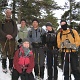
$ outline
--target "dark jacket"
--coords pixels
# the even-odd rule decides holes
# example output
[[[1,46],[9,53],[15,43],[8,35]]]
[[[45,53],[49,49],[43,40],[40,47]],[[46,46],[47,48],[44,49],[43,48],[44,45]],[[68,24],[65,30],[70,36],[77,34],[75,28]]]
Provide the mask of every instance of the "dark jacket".
[[[0,22],[0,39],[1,41],[5,41],[6,39],[6,35],[8,35],[9,34],[10,36],[11,34],[14,40],[17,35],[17,27],[16,22],[11,19],[8,21],[5,19],[4,21]]]
[[[54,30],[50,31],[49,31],[44,35],[46,36],[45,41],[46,43],[48,48],[53,48],[53,46],[56,47],[56,32],[55,34]]]
[[[19,57],[20,49],[18,49],[15,53],[13,61],[13,68],[15,69],[20,73],[22,73],[22,69],[18,62],[19,62]],[[30,53],[32,55],[28,56],[30,62],[27,67],[26,72],[27,73],[31,73],[34,67],[34,56],[31,50]],[[24,53],[23,52],[23,54],[24,54]]]

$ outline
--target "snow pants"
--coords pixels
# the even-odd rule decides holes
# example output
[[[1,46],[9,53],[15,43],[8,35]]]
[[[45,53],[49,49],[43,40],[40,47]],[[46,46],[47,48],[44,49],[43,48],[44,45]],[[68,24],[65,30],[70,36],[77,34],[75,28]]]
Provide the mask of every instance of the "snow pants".
[[[53,52],[53,50],[48,49],[47,52],[47,65],[48,71],[47,69],[48,73],[48,80],[53,80],[54,77],[54,80],[57,80],[58,74],[57,63],[58,65],[57,57],[58,59],[58,54]]]
[[[29,74],[25,72],[24,73],[20,73],[15,69],[13,69],[12,76],[12,80],[18,80],[19,76],[21,79],[22,80],[34,80],[34,77],[32,72]]]
[[[40,48],[34,48],[32,49],[34,54],[35,61],[35,65],[34,70],[35,76],[41,76],[39,77],[44,78],[44,68],[45,56],[43,47],[38,47]]]

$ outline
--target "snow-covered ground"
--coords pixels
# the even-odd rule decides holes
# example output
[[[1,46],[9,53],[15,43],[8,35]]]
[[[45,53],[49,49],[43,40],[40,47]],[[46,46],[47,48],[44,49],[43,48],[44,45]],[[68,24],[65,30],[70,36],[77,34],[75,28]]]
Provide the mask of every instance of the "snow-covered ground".
[[[11,80],[11,76],[10,76],[9,72],[6,74],[2,72],[2,68],[1,65],[2,67],[1,62],[0,60],[0,80]],[[58,69],[58,80],[64,80],[63,77],[62,71],[59,67]],[[47,69],[45,67],[45,73],[44,71],[45,76],[44,74],[44,80],[48,79],[47,78]],[[72,80],[74,80],[73,75],[72,76]],[[7,62],[8,64],[8,59]]]

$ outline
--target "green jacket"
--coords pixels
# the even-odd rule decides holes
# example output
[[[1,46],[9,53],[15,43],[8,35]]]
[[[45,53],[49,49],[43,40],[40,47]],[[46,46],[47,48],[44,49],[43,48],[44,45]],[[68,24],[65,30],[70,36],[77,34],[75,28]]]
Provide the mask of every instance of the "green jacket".
[[[21,39],[19,38],[23,39],[27,37],[27,35],[28,31],[26,25],[24,28],[20,27],[20,30],[18,32],[18,39]]]

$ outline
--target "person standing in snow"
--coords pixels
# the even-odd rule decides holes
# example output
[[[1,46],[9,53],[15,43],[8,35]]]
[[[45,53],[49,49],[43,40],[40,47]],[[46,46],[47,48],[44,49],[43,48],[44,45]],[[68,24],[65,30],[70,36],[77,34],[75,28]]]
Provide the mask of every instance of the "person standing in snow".
[[[45,59],[44,48],[44,44],[42,39],[44,34],[45,32],[46,34],[45,30],[40,27],[39,26],[39,20],[35,18],[35,19],[32,20],[32,24],[33,28],[32,26],[31,30],[28,31],[28,39],[29,39],[32,46],[33,54],[34,52],[35,64],[34,71],[35,75],[35,79],[38,80],[36,79],[43,80],[44,78],[44,67],[45,69],[44,64]]]
[[[64,80],[71,80],[71,72],[74,76],[75,80],[80,80],[80,73],[78,69],[79,65],[78,60],[78,55],[76,51],[77,51],[76,47],[75,49],[71,48],[69,48],[70,46],[67,47],[65,43],[65,41],[67,41],[67,45],[70,44],[72,44],[76,46],[77,48],[79,46],[79,42],[80,38],[79,40],[79,35],[77,31],[73,29],[68,28],[68,26],[66,20],[61,20],[60,25],[61,25],[61,29],[62,29],[59,33],[58,31],[57,38],[57,44],[59,49],[61,49],[61,57],[63,68]]]
[[[21,22],[21,26],[19,30],[18,29],[17,40],[17,47],[18,49],[21,44],[22,40],[26,38],[28,33],[27,27],[26,24],[26,20],[25,19],[21,19],[20,24]]]
[[[53,28],[52,25],[52,23],[51,22],[47,22],[45,26],[46,26],[47,32],[45,35],[45,39],[44,37],[47,49],[47,66],[48,76],[48,80],[57,80],[58,74],[57,63],[58,65],[57,57],[58,59],[58,53],[56,41],[56,33]]]
[[[3,72],[5,72],[6,74],[7,70],[7,64],[6,60],[7,62],[7,56],[9,60],[9,70],[12,71],[13,63],[13,58],[15,50],[15,39],[17,35],[17,26],[16,22],[12,19],[11,20],[12,11],[10,9],[6,9],[5,14],[6,14],[5,19],[1,21],[0,26],[0,41],[2,49],[2,68]]]

